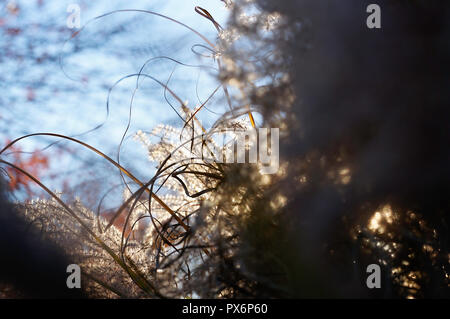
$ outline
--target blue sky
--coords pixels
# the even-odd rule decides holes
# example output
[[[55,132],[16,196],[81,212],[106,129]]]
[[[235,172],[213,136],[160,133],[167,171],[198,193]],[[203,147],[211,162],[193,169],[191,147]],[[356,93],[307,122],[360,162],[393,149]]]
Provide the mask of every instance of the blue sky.
[[[64,43],[68,36],[62,37],[59,30],[66,28],[67,6],[75,3],[81,6],[81,25],[98,16],[118,9],[137,9],[152,10],[178,20],[194,28],[214,42],[217,34],[212,23],[194,12],[196,4],[208,10],[220,24],[225,25],[228,11],[220,0],[193,0],[117,1],[112,0],[80,1],[43,0],[39,1],[5,1],[0,1],[0,19],[9,28],[22,28],[18,37],[0,37],[0,58],[0,81],[0,112],[4,123],[10,123],[5,138],[13,138],[26,134],[38,132],[52,132],[73,136],[92,129],[105,120],[108,90],[120,78],[137,72],[147,59],[157,56],[166,56],[187,64],[207,66],[203,68],[182,67],[167,59],[158,60],[147,66],[144,71],[164,83],[170,78],[169,86],[192,107],[196,106],[210,94],[218,84],[214,76],[215,61],[192,54],[191,47],[196,44],[204,44],[201,39],[190,31],[172,22],[147,14],[126,12],[116,13],[88,24],[74,40]],[[101,129],[80,136],[79,138],[113,156],[127,125],[130,101],[135,83],[135,77],[124,81],[112,91],[110,102],[110,116]],[[134,99],[129,136],[138,130],[149,131],[159,123],[182,125],[164,99],[164,90],[152,81],[144,80]],[[138,142],[128,139],[123,147],[124,161],[132,161],[138,171],[146,162],[145,152]],[[28,151],[47,146],[50,141],[36,138],[20,143]],[[75,167],[73,159],[66,157],[52,168],[56,171]],[[209,107],[220,113],[226,106],[221,92]],[[46,63],[36,63],[28,57],[30,50],[36,55],[50,56]],[[201,115],[205,124],[211,124],[216,115],[206,112]],[[7,49],[21,55],[20,59],[8,59]],[[11,14],[14,5],[19,9],[16,14]],[[57,60],[61,53],[63,70]],[[68,51],[73,51],[69,56],[64,55]]]

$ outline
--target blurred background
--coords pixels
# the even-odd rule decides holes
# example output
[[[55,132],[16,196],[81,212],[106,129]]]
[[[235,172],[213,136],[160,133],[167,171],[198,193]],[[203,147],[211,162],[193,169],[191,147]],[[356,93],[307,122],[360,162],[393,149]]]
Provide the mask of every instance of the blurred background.
[[[116,159],[120,145],[120,161],[136,175],[144,179],[151,176],[155,169],[148,163],[145,148],[131,137],[139,130],[146,132],[161,123],[178,126],[182,123],[171,105],[178,111],[179,104],[171,94],[165,91],[161,84],[165,84],[192,108],[201,104],[219,84],[217,78],[217,66],[203,39],[187,28],[170,20],[144,12],[112,12],[116,10],[134,9],[155,11],[190,26],[214,43],[218,34],[212,23],[194,11],[196,5],[208,10],[220,24],[225,23],[229,11],[221,1],[195,1],[191,0],[149,1],[54,1],[38,0],[34,1],[2,0],[0,6],[0,142],[3,147],[9,141],[27,134],[49,132],[75,137],[97,148]],[[54,138],[35,136],[17,143],[8,156],[13,162],[28,169],[51,189],[82,197],[86,202],[91,197],[94,203],[98,198],[100,189],[109,182],[113,184],[119,181],[109,165],[101,168],[102,162],[91,152],[70,142]],[[44,194],[28,180],[10,170],[10,186],[18,200]],[[223,92],[218,92],[200,116],[205,126],[210,125],[224,109]],[[159,83],[147,77],[140,80],[139,89],[133,97],[137,77],[128,75],[136,74],[145,65],[141,72],[155,78]],[[81,29],[73,25],[74,4],[79,10]],[[111,192],[112,199],[120,194]],[[98,19],[93,18],[110,13]]]

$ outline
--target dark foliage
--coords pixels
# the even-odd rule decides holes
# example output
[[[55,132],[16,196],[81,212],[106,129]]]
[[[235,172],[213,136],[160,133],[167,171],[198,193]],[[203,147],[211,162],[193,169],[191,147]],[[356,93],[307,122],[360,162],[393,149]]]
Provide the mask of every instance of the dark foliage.
[[[0,285],[4,290],[8,287],[13,287],[12,296],[5,292],[7,297],[44,298],[82,298],[83,296],[79,289],[67,289],[66,280],[69,274],[66,272],[67,266],[71,263],[66,257],[61,250],[51,243],[43,239],[37,227],[26,222],[18,215],[12,205],[7,201],[7,197],[4,191],[4,186],[2,183],[0,197]]]
[[[408,268],[421,271],[427,279],[421,283],[423,297],[449,297],[448,275],[449,229],[450,217],[449,186],[450,132],[449,128],[450,110],[450,6],[447,1],[375,1],[382,7],[382,29],[366,28],[366,8],[371,1],[280,1],[260,0],[263,10],[280,12],[288,17],[290,25],[302,27],[290,29],[295,35],[291,37],[280,37],[276,44],[283,52],[284,69],[291,77],[296,101],[289,111],[291,120],[289,137],[280,142],[282,161],[301,161],[309,164],[291,169],[289,176],[306,176],[309,182],[299,190],[292,190],[293,179],[283,180],[276,188],[284,187],[291,200],[286,208],[288,228],[297,240],[307,244],[299,244],[302,253],[338,282],[330,282],[330,294],[334,287],[343,296],[361,296],[360,286],[365,288],[365,268],[368,263],[380,261],[376,250],[363,250],[364,231],[359,233],[354,243],[348,233],[356,225],[364,223],[379,206],[388,203],[401,215],[412,210],[421,216],[423,223],[437,234],[430,239],[425,230],[416,228],[408,219],[402,217],[391,240],[400,243],[403,248],[396,258],[410,260]],[[346,166],[351,170],[351,181],[342,186],[330,177],[330,172]],[[405,294],[383,283],[383,289],[374,292],[374,296],[394,297]],[[422,253],[422,246],[430,242],[439,257],[433,260]],[[383,269],[383,274],[389,274],[397,261],[391,259]],[[267,115],[274,106],[260,104],[261,111]]]

